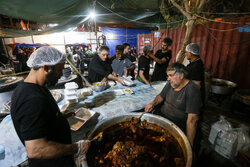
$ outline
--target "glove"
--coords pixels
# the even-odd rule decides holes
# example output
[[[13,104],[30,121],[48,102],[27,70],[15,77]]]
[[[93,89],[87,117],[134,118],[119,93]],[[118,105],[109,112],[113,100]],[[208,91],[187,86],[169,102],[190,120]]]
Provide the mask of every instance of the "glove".
[[[90,145],[90,141],[88,140],[81,140],[76,143],[78,146],[78,153],[77,151],[76,155],[85,154],[86,154],[87,151]]]

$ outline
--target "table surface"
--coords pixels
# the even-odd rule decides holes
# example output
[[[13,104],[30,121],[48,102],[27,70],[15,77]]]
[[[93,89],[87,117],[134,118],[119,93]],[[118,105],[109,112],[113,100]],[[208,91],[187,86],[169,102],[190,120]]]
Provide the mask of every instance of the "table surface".
[[[135,86],[131,87],[127,87],[120,84],[115,85],[104,91],[100,92],[94,92],[93,95],[88,96],[85,98],[80,98],[76,106],[75,111],[80,107],[90,107],[91,110],[98,113],[88,121],[77,131],[72,131],[72,141],[73,143],[79,140],[86,139],[90,131],[101,121],[107,118],[117,116],[126,113],[136,111],[143,109],[146,105],[150,103],[160,91],[153,88],[154,87],[161,88],[166,84],[163,82],[159,82],[151,87],[142,83],[138,81],[135,81]],[[16,134],[11,118],[7,116],[0,124],[0,144],[5,144],[5,159],[0,161],[0,166],[8,164],[9,165],[17,165],[22,162],[26,160],[26,154],[25,149]],[[127,88],[133,90],[133,94],[126,94],[118,96],[115,96],[114,91],[116,89],[124,89]],[[66,102],[65,98],[57,103],[60,109]],[[62,89],[53,90],[64,94],[64,90]],[[78,94],[83,90],[81,89],[77,90]],[[15,152],[15,154],[12,153]],[[15,159],[15,161],[12,160]]]

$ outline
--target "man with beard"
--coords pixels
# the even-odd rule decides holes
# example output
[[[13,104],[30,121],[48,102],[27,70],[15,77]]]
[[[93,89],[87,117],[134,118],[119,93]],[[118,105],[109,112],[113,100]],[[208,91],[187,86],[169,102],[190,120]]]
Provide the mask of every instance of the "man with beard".
[[[185,66],[179,63],[175,63],[170,65],[167,69],[168,81],[167,83],[159,95],[157,95],[155,99],[149,104],[145,108],[145,112],[149,112],[156,108],[156,106],[161,105],[160,110],[158,114],[164,117],[175,123],[187,136],[190,142],[191,146],[193,146],[196,133],[199,116],[199,111],[202,105],[200,92],[198,86],[190,80],[186,79],[187,73]]]
[[[170,49],[168,48],[172,45],[172,41],[171,39],[166,37],[166,38],[163,39],[162,45],[162,49],[157,51],[155,54],[156,55],[150,54],[150,57],[156,62],[155,65],[154,71],[152,76],[151,81],[165,81],[167,80],[166,75],[166,70],[170,61],[172,57],[172,53]]]
[[[73,158],[74,154],[86,153],[89,146],[89,141],[82,140],[72,145],[70,127],[66,118],[62,115],[53,97],[50,92],[44,85],[50,86],[56,84],[58,80],[62,75],[62,70],[64,66],[65,58],[61,52],[52,47],[47,46],[40,48],[33,53],[28,60],[27,64],[31,69],[30,73],[24,81],[18,85],[12,96],[11,111],[11,115],[16,132],[26,149],[28,158],[29,166],[33,167],[40,166],[63,166],[68,167],[75,166]]]

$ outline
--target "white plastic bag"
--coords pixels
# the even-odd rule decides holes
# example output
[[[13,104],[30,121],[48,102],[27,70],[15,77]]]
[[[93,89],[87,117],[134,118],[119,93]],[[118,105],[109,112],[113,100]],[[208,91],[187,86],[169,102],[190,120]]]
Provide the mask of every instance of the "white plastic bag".
[[[250,141],[249,132],[249,128],[244,125],[241,125],[240,128],[236,129],[238,130],[238,140],[235,156],[236,156],[239,150],[248,150],[250,147]]]
[[[223,131],[224,132],[232,129],[232,127],[230,123],[226,120],[225,121],[225,117],[221,115],[220,118],[220,120],[219,121],[214,123],[211,127],[211,128],[208,140],[209,140],[211,144],[214,144],[216,138],[219,132]]]
[[[214,144],[215,146],[214,148],[216,152],[223,156],[224,157],[230,159],[234,158],[234,157],[236,153],[237,144],[238,134],[238,130],[236,129],[230,129],[232,130],[224,131],[220,131],[217,136]]]

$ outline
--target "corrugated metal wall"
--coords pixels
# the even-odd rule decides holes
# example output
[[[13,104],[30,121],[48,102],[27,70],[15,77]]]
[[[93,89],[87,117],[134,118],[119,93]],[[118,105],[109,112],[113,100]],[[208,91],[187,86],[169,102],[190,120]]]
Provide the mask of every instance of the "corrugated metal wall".
[[[224,23],[212,22],[201,24],[196,25],[193,30],[192,35],[191,42],[199,44],[201,49],[201,54],[200,56],[204,63],[206,69],[210,69],[213,77],[218,78],[229,80],[235,82],[242,88],[246,88],[250,89],[250,78],[248,72],[250,72],[250,25],[249,27],[250,17],[246,16],[239,19],[230,20],[231,23]],[[185,34],[185,28],[173,28],[170,29],[152,32],[151,34],[146,34],[138,35],[138,45],[139,53],[142,53],[142,49],[144,45],[151,44],[154,48],[154,52],[161,48],[161,43],[163,38],[167,36],[173,40],[173,43],[171,47],[173,57],[170,63],[175,62],[177,54],[181,48]],[[151,37],[150,43],[144,43],[146,38]]]

